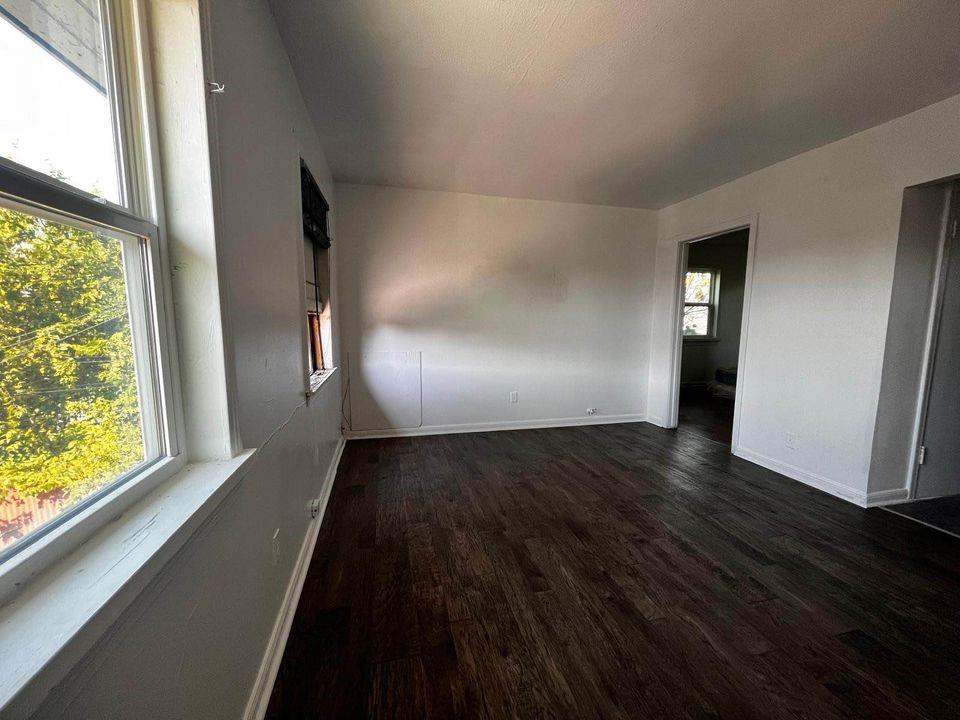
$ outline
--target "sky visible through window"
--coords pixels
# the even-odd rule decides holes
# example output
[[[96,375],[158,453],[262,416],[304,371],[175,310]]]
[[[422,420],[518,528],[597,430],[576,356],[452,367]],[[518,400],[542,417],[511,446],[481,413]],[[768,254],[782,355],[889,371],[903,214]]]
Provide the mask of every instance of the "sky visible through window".
[[[0,116],[0,155],[38,171],[53,175],[78,188],[115,202],[120,200],[110,103],[106,95],[0,14],[0,84],[3,88],[5,101]]]

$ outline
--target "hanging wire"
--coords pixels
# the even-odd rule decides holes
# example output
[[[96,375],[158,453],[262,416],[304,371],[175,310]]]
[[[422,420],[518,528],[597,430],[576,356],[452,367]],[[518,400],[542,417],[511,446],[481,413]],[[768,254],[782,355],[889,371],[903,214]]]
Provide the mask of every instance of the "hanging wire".
[[[98,384],[91,384],[76,386],[71,388],[53,389],[43,390],[24,393],[8,394],[12,398],[17,398],[41,395],[66,394],[82,390],[92,389],[113,388],[120,388],[124,386],[115,383],[102,383]]]
[[[125,311],[125,307],[121,306],[109,306],[105,308],[99,308],[84,315],[59,321],[36,329],[26,333],[17,334],[18,341],[4,346],[0,346],[0,352],[13,348],[31,341],[40,333],[46,330],[68,323],[83,320],[93,315],[112,310],[121,310]]]
[[[126,313],[119,313],[119,314],[109,317],[99,322],[58,338],[57,339],[58,344],[68,339],[76,336],[100,326],[118,319]],[[30,348],[28,348],[15,354],[6,357],[0,358],[0,366],[18,358],[28,353]]]

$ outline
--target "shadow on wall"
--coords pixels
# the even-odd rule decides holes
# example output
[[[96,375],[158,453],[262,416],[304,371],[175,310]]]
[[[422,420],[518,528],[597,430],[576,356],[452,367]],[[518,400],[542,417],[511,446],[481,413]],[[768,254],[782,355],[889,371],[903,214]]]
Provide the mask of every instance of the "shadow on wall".
[[[505,249],[477,259],[474,266],[457,264],[425,277],[415,277],[395,285],[388,291],[370,319],[373,325],[383,325],[458,328],[468,332],[474,330],[479,308],[512,307],[559,304],[566,300],[569,281],[567,273],[559,268],[546,256],[533,258],[515,249]]]
[[[365,341],[369,334],[386,328],[402,332],[424,332],[481,337],[495,349],[525,347],[565,354],[581,350],[585,343],[619,344],[624,334],[610,319],[628,310],[635,316],[642,311],[635,291],[644,262],[641,244],[627,234],[625,218],[638,211],[572,205],[573,211],[552,212],[556,205],[473,196],[442,195],[439,209],[431,202],[434,198],[410,194],[411,202],[398,202],[392,191],[384,208],[379,198],[366,208],[373,190],[354,212],[373,211],[359,237],[348,237],[355,288],[355,303]],[[626,215],[612,224],[603,217],[606,213]]]

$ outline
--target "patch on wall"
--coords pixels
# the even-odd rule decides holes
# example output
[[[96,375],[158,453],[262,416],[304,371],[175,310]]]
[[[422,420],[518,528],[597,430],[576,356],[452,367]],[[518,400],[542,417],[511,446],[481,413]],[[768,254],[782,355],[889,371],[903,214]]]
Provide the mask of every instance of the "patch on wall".
[[[422,426],[421,359],[421,352],[406,352],[376,351],[376,352],[348,353],[348,362],[351,430],[358,431],[414,428]]]

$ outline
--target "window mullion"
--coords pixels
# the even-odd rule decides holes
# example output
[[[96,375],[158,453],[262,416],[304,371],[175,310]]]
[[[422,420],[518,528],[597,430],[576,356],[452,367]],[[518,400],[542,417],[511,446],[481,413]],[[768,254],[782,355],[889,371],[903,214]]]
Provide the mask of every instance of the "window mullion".
[[[27,172],[12,168],[0,161],[0,195],[5,196],[14,202],[24,202],[34,205],[40,214],[47,208],[58,215],[114,228],[141,236],[148,235],[156,230],[155,225],[131,213],[125,209],[99,200],[68,187],[54,180],[49,180],[32,171]]]

